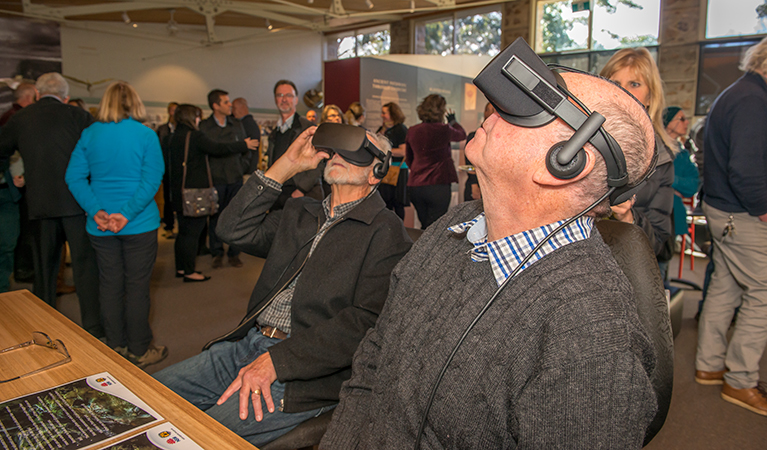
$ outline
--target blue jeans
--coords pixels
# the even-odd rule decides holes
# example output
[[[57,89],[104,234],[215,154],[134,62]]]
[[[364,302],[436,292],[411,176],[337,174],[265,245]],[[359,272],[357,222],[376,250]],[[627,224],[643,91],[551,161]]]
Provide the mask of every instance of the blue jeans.
[[[262,409],[264,416],[261,422],[256,422],[252,404],[249,403],[248,419],[244,420],[239,419],[239,396],[236,392],[222,406],[215,405],[218,399],[237,376],[241,369],[252,362],[272,345],[279,343],[280,339],[265,337],[254,327],[243,340],[236,342],[223,342],[215,344],[208,350],[154,374],[155,378],[166,386],[228,428],[254,445],[259,447],[278,438],[303,422],[333,408],[333,406],[297,413],[285,413],[278,410],[284,395],[284,384],[276,380],[270,387],[276,410],[270,414],[262,397]]]

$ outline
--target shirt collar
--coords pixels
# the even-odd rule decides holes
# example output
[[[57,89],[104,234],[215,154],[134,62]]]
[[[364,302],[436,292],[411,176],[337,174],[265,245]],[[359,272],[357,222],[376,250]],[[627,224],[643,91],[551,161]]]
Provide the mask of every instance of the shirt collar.
[[[333,210],[333,215],[331,218],[331,201],[332,193],[324,199],[322,203],[323,209],[326,217],[329,222],[335,222],[349,212],[356,206],[368,197],[363,197],[359,199],[336,206]]]
[[[469,251],[472,261],[479,262],[490,261],[496,282],[500,286],[520,264],[536,245],[544,239],[555,229],[567,220],[563,220],[525,231],[488,243],[487,238],[487,227],[485,213],[483,212],[472,220],[448,227],[449,231],[458,234],[466,233],[467,240],[474,246]],[[522,268],[519,273],[558,248],[588,238],[591,233],[594,223],[594,219],[590,217],[581,217],[563,229],[555,236],[544,244]]]
[[[286,120],[284,122],[281,115],[278,120],[277,125],[280,130],[281,133],[285,133],[287,130],[291,128],[295,117],[295,113]]]

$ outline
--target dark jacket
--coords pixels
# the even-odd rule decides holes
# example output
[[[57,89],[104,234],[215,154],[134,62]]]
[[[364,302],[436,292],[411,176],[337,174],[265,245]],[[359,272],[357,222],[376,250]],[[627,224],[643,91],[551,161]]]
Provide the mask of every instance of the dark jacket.
[[[417,186],[447,184],[458,182],[458,178],[452,156],[451,142],[456,142],[466,139],[465,131],[460,124],[454,122],[450,124],[436,123],[421,123],[408,129],[406,141],[406,156],[405,160],[410,170],[408,182],[408,186]]]
[[[745,74],[721,94],[714,103],[708,117],[705,133],[705,155],[704,180],[705,202],[717,209],[727,212],[746,212],[752,216],[759,216],[767,213],[767,85],[761,75],[750,72]]]
[[[252,115],[249,114],[242,117],[240,120],[245,131],[246,137],[259,141],[259,150],[260,150],[261,131],[259,126],[256,122]],[[251,157],[247,162],[247,158],[243,157],[243,166],[245,174],[251,174],[258,168],[259,158],[258,159],[259,152],[258,151],[250,153]]]
[[[214,185],[220,185],[233,184],[242,181],[243,169],[243,157],[248,158],[248,165],[250,160],[250,152],[244,155],[238,154],[229,154],[218,156],[211,156],[210,163],[213,180]],[[231,116],[226,116],[226,127],[220,127],[217,123],[212,113],[208,118],[200,122],[199,129],[211,140],[218,143],[226,143],[239,142],[244,140],[246,136],[245,131],[240,121]]]
[[[291,335],[268,349],[279,380],[285,384],[284,412],[298,412],[335,404],[343,381],[350,377],[352,356],[368,329],[374,325],[387,297],[390,272],[412,244],[400,219],[386,208],[379,194],[375,193],[361,203],[327,231],[317,246],[311,258],[307,259],[312,239],[326,218],[320,201],[305,197],[288,200],[284,209],[268,212],[280,193],[266,186],[258,176],[252,176],[220,216],[216,233],[224,241],[250,254],[267,259],[252,293],[245,318],[237,328],[207,344],[206,348],[218,341],[242,339],[256,323],[255,318],[286,285],[301,271],[295,287],[291,308]]]
[[[187,133],[191,133],[188,158],[187,163],[186,188],[204,188],[209,187],[206,162],[206,155],[223,156],[242,153],[249,151],[245,142],[217,143],[208,138],[204,133],[198,130],[193,130],[185,125],[179,125],[168,143],[169,164],[166,169],[169,173],[171,194],[171,201],[174,211],[179,212],[183,211],[182,197],[181,196],[185,141]]]
[[[317,188],[321,192],[321,181],[324,168],[324,164],[322,164],[316,169],[300,173],[296,175],[285,183],[282,190],[289,195],[288,190],[292,191],[298,188],[303,194],[310,194],[317,198],[321,198],[323,195],[316,196]],[[279,129],[276,125],[269,135],[268,146],[266,154],[268,158],[268,166],[270,167],[288,148],[275,149],[276,137]],[[293,142],[304,130],[314,125],[306,119],[295,112],[292,125],[288,132],[290,136],[289,142]]]
[[[70,192],[65,182],[64,177],[70,156],[83,131],[95,120],[87,111],[64,103],[53,97],[44,97],[37,102],[17,111],[0,131],[0,160],[9,158],[15,150],[19,150],[25,165],[26,194],[30,219],[53,218],[85,214]]]
[[[636,201],[632,210],[635,223],[644,230],[648,237],[657,257],[663,253],[667,242],[674,234],[672,219],[674,191],[672,187],[674,180],[674,174],[673,155],[657,134],[655,138],[659,154],[655,173],[648,179],[636,195]],[[663,261],[668,260],[664,254]]]

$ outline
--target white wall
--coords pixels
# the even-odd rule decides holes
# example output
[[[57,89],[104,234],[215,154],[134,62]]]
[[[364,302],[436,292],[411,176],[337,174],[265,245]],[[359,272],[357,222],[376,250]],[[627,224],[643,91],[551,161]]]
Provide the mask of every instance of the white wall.
[[[395,62],[437,71],[449,73],[471,78],[476,77],[479,73],[493,58],[485,55],[449,55],[445,56],[437,55],[403,54],[395,54],[393,55],[385,55],[375,56],[374,58]]]
[[[274,83],[281,78],[288,78],[296,83],[301,95],[308,89],[319,87],[322,75],[322,43],[320,34],[307,31],[285,30],[272,34],[261,28],[215,27],[217,37],[225,43],[206,46],[201,43],[208,37],[203,26],[184,26],[175,38],[169,36],[164,24],[141,24],[136,28],[120,23],[77,22],[61,25],[63,71],[65,75],[93,82],[109,78],[126,80],[136,88],[147,106],[162,107],[169,101],[206,105],[208,92],[217,87],[229,92],[231,97],[246,97],[251,108],[263,113],[276,113],[272,92]],[[88,103],[96,103],[109,83],[104,83],[92,88],[90,94],[82,85],[70,81],[71,97],[84,97]],[[299,111],[306,109],[300,100]]]

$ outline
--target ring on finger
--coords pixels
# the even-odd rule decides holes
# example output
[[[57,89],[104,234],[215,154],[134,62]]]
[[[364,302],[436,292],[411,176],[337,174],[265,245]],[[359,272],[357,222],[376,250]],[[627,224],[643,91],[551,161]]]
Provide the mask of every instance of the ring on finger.
[[[255,395],[260,395],[261,393],[260,389],[256,389],[254,390],[253,390],[252,394]]]

